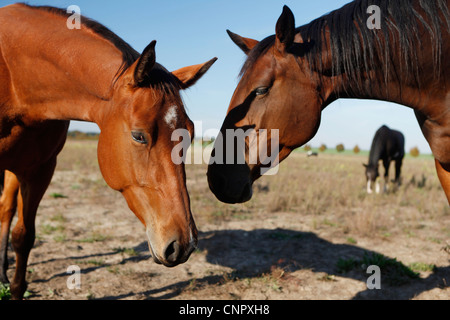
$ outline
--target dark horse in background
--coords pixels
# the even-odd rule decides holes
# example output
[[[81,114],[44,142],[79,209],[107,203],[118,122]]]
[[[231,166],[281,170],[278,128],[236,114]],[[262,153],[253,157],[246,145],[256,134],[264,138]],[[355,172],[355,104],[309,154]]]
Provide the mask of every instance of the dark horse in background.
[[[386,193],[389,182],[389,169],[391,161],[395,161],[395,168],[396,170],[394,183],[399,186],[400,182],[401,169],[405,152],[405,140],[404,136],[401,132],[391,129],[384,125],[375,134],[372,144],[369,157],[369,163],[364,165],[366,169],[367,187],[367,191],[369,194],[373,193],[372,186],[376,184],[375,188],[377,193],[380,193],[380,186],[378,181],[379,173],[378,166],[379,168],[379,161],[382,160],[385,171],[384,179],[385,178],[384,190]]]
[[[224,139],[216,140],[208,170],[209,187],[219,200],[229,203],[241,203],[251,199],[253,182],[261,177],[265,159],[249,162],[249,138],[238,144],[244,146],[245,163],[223,163],[231,149],[223,147],[229,143],[224,132],[250,127],[257,133],[265,131],[267,138],[267,150],[278,150],[278,159],[271,164],[276,165],[315,136],[320,125],[322,111],[333,102],[340,98],[374,99],[398,103],[413,109],[422,131],[432,150],[439,179],[450,201],[450,58],[450,25],[449,0],[356,0],[299,28],[295,27],[294,15],[286,5],[275,27],[276,34],[259,41],[248,38],[229,32],[230,37],[248,57],[242,69],[240,81],[233,95],[219,135]],[[370,25],[374,7],[380,11],[379,28]],[[276,145],[272,146],[271,133],[279,136]]]

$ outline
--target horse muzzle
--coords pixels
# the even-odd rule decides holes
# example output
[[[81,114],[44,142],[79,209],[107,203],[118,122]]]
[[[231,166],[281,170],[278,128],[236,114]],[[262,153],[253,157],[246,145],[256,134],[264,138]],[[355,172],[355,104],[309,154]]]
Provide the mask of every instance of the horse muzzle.
[[[253,194],[252,187],[253,183],[250,177],[250,170],[247,165],[234,165],[218,164],[211,164],[208,168],[208,173],[207,173],[209,188],[219,201],[230,204],[241,203],[247,202],[251,199]]]
[[[196,236],[193,236],[192,232],[189,240],[187,243],[182,241],[178,238],[174,237],[168,240],[163,243],[158,242],[155,237],[153,232],[147,229],[148,242],[150,251],[152,255],[153,259],[157,264],[161,264],[167,267],[174,267],[178,265],[186,262],[189,258],[191,254],[197,247],[197,243],[198,241]]]

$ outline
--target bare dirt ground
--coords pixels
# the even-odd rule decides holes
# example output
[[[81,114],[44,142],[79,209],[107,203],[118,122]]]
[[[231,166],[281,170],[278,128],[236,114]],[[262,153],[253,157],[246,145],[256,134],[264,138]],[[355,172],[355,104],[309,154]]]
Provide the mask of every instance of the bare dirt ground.
[[[367,160],[364,156],[324,154],[308,160],[304,154],[295,154],[283,163],[277,175],[256,182],[253,201],[242,205],[228,205],[218,202],[208,189],[205,165],[187,165],[188,186],[194,215],[199,231],[199,246],[187,263],[170,269],[157,265],[150,259],[144,227],[128,208],[122,196],[108,188],[102,178],[97,166],[95,141],[68,141],[61,155],[55,176],[39,208],[37,220],[37,240],[30,256],[28,270],[28,299],[134,299],[249,299],[294,300],[325,299],[392,299],[449,300],[450,293],[450,211],[436,177],[432,158],[405,159],[403,185],[397,190],[380,195],[366,195],[362,163]],[[368,290],[366,283],[369,276],[366,272],[367,264],[381,264],[381,290]],[[81,288],[69,290],[67,268],[73,264],[81,268]],[[14,253],[9,251],[11,268],[7,274],[11,280],[14,270]]]

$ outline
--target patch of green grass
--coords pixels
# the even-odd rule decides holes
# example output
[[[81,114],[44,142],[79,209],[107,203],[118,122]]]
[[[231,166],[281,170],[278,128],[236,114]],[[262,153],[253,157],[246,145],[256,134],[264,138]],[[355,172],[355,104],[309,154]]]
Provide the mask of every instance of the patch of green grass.
[[[222,217],[226,214],[221,210],[216,210],[214,211],[210,214],[214,217]]]
[[[105,261],[102,259],[91,259],[87,260],[80,260],[76,261],[76,264],[91,264],[97,266],[101,266],[105,265]]]
[[[95,300],[96,298],[95,293],[94,293],[90,291],[89,292],[86,296],[86,299],[89,300]]]
[[[11,295],[10,288],[9,284],[4,284],[0,283],[0,300],[10,300],[12,296]],[[25,291],[23,298],[28,298],[31,294],[29,291]]]
[[[48,235],[53,233],[57,231],[61,231],[61,232],[65,230],[66,229],[62,226],[53,226],[49,224],[45,224],[40,227],[42,233]]]
[[[322,222],[322,224],[328,226],[332,227],[336,227],[337,225],[337,224],[325,218]]]
[[[68,198],[68,196],[58,193],[51,193],[50,196],[51,197],[55,199],[62,198]]]
[[[364,267],[367,267],[371,265],[375,265],[380,267],[382,273],[382,277],[388,284],[393,285],[401,285],[407,283],[412,279],[419,279],[419,274],[413,271],[413,270],[394,258],[389,258],[381,254],[375,253],[369,255],[365,252],[362,262]]]
[[[86,243],[90,243],[106,241],[108,238],[109,237],[98,233],[96,233],[94,232],[91,236],[83,239],[76,240],[77,242]]]
[[[199,288],[199,284],[197,280],[198,279],[191,279],[189,282],[189,283],[185,289],[187,291],[195,291]]]
[[[10,300],[11,298],[11,294],[9,285],[5,285],[1,283],[0,284],[0,300]]]
[[[352,258],[345,259],[339,258],[339,259],[336,266],[338,270],[338,273],[346,273],[356,268],[361,265],[360,262]]]
[[[128,248],[119,247],[114,249],[117,253],[124,253],[130,256],[138,256],[141,254],[133,248]]]
[[[261,279],[262,283],[264,283],[266,287],[276,292],[282,292],[282,287],[280,283],[280,281],[283,277],[285,274],[285,270],[281,268],[277,267],[272,267],[270,273],[268,273],[262,274]]]
[[[62,234],[61,235],[57,235],[53,237],[53,240],[56,242],[60,243],[65,242],[67,238],[66,235]]]
[[[419,262],[417,262],[410,264],[408,267],[414,271],[419,272],[421,271],[430,272],[434,271],[436,269],[436,265],[432,264],[428,264]]]
[[[359,267],[364,271],[370,266],[374,265],[379,267],[381,271],[381,277],[382,281],[391,285],[396,286],[406,284],[412,279],[419,279],[419,274],[413,270],[413,268],[406,266],[402,263],[394,258],[389,258],[381,254],[376,253],[368,254],[366,252],[361,260],[356,260],[352,258],[346,259],[339,258],[336,266],[339,273],[346,273]]]
[[[251,218],[251,215],[245,214],[233,214],[232,217],[234,219],[244,221],[242,220],[247,220]]]
[[[105,269],[109,272],[117,275],[121,273],[119,267],[115,266],[109,266]]]
[[[433,237],[430,237],[426,239],[428,240],[435,243],[440,244],[441,244],[442,240],[441,242],[441,239]]]
[[[51,221],[63,223],[67,222],[67,220],[64,216],[64,215],[60,213],[55,215],[50,218]]]

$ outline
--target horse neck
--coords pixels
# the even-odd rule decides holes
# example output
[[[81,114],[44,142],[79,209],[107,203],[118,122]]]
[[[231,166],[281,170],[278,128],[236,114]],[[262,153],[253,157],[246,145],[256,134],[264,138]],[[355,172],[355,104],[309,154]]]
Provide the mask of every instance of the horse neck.
[[[20,23],[3,23],[0,35],[9,34],[2,41],[1,50],[10,75],[14,94],[15,109],[24,117],[24,123],[46,120],[78,120],[94,122],[98,122],[110,101],[112,97],[114,79],[123,62],[122,54],[113,44],[86,28],[71,30],[61,27],[61,23],[65,23],[65,18],[35,9],[29,9],[15,14],[21,16],[25,15],[24,19],[19,19]],[[21,46],[14,45],[20,39]]]
[[[420,35],[420,45],[409,44],[416,47],[408,47],[395,37],[386,43],[387,33],[391,32],[387,27],[367,33],[364,26],[354,21],[353,23],[360,36],[364,32],[367,41],[373,45],[365,45],[362,50],[349,50],[347,61],[343,62],[344,66],[332,66],[331,57],[336,56],[331,49],[330,32],[323,32],[321,53],[324,65],[334,69],[332,76],[319,74],[319,87],[323,88],[324,107],[340,98],[374,99],[397,103],[411,107],[431,116],[435,105],[444,104],[448,96],[446,84],[446,71],[450,66],[450,62],[445,57],[450,51],[449,41],[444,41],[448,35],[448,26],[444,23],[440,26],[442,39],[442,47],[434,41],[438,36],[425,27],[430,17],[423,18],[424,23],[415,17],[410,17],[417,20],[417,30],[404,30],[405,33],[411,32],[410,39],[417,39]],[[334,40],[334,42],[348,42],[344,44],[345,48],[353,48],[363,46],[359,42],[355,43],[359,37],[353,37],[348,41],[349,37],[345,39]],[[352,74],[346,72],[347,64],[355,64],[358,62],[362,68],[355,68],[356,73]],[[415,8],[420,12],[419,1],[414,1]]]
[[[378,166],[378,163],[381,158],[382,152],[382,141],[381,143],[379,136],[378,138],[376,137],[373,142],[371,148],[369,156],[369,166],[376,167]]]

